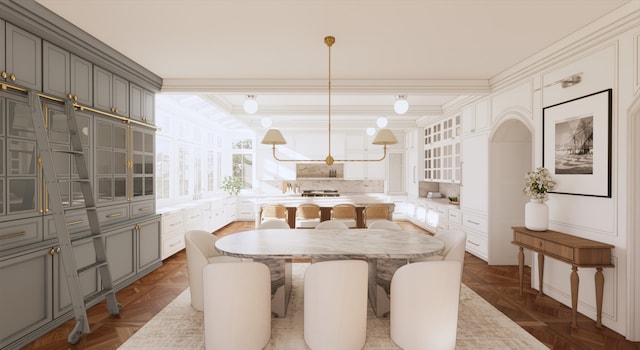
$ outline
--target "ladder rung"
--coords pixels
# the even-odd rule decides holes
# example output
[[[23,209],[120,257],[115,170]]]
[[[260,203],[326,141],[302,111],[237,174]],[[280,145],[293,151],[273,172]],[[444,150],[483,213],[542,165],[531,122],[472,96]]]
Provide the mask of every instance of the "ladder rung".
[[[66,149],[51,149],[51,152],[62,153],[73,155],[81,155],[85,154],[81,151],[78,151]]]
[[[90,179],[73,178],[74,179],[58,179],[57,182],[60,183],[89,183],[91,182]]]
[[[107,295],[107,294],[114,293],[114,290],[111,288],[107,288],[109,289],[105,289],[97,291],[88,295],[84,298],[85,305],[96,299],[100,298]]]
[[[105,262],[96,262],[92,264],[86,266],[77,270],[79,275],[90,270],[91,270],[107,265],[107,264],[106,260]]]

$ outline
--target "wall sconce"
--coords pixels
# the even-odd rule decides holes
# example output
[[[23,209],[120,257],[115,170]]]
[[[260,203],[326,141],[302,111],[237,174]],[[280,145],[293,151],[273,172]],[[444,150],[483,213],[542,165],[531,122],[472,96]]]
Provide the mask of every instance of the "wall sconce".
[[[249,114],[254,114],[257,112],[258,108],[258,104],[256,100],[254,95],[248,95],[243,104],[244,110],[244,111]]]
[[[331,154],[331,48],[335,41],[334,36],[328,36],[323,39],[329,50],[328,89],[328,156],[323,160],[295,159],[279,159],[276,154],[276,145],[286,144],[286,141],[278,129],[269,129],[261,141],[262,144],[268,144],[272,145],[272,150],[273,158],[279,161],[294,162],[324,162],[328,165],[332,165],[335,161],[342,162],[361,162],[380,161],[384,160],[387,154],[387,145],[395,144],[398,142],[390,129],[380,129],[374,138],[372,144],[377,145],[383,145],[383,156],[378,159],[355,159],[335,160]]]
[[[561,84],[562,88],[565,88],[573,86],[580,83],[582,80],[582,73],[577,73],[579,74],[576,74],[561,80]]]
[[[408,103],[406,95],[396,95],[396,100],[394,104],[394,111],[398,114],[404,114],[408,111],[409,107],[409,103]]]

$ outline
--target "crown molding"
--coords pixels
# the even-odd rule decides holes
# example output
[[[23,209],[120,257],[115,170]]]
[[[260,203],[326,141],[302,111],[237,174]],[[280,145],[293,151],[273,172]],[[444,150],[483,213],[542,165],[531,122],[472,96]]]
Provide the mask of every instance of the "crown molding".
[[[218,94],[231,93],[245,93],[249,91],[256,94],[275,93],[297,94],[326,93],[327,89],[327,80],[318,80],[310,79],[300,80],[278,79],[216,79],[212,78],[174,79],[168,78],[163,80],[162,92],[173,93],[177,92],[184,93],[214,93]],[[436,94],[440,95],[459,94],[485,94],[490,92],[489,81],[484,79],[472,80],[339,80],[333,79],[331,87],[333,93],[383,94],[387,95],[406,94]]]

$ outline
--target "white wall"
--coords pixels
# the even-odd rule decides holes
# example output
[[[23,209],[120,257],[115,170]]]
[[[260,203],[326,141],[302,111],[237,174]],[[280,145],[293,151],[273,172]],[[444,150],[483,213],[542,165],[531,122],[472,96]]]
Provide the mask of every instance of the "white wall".
[[[636,285],[639,274],[628,255],[638,255],[637,245],[628,246],[629,236],[635,233],[627,227],[635,213],[628,211],[627,197],[630,172],[628,168],[629,154],[632,150],[628,132],[629,118],[627,111],[634,99],[640,97],[640,2],[633,2],[622,10],[570,37],[498,77],[493,82],[496,91],[488,97],[489,125],[494,129],[508,113],[519,115],[533,126],[533,166],[542,166],[542,108],[607,89],[613,89],[611,146],[612,174],[612,198],[560,194],[551,194],[548,202],[550,209],[550,229],[614,245],[612,262],[616,267],[604,269],[605,283],[603,310],[603,324],[635,341],[640,341],[640,332],[632,328],[634,324],[640,324],[640,300],[635,299],[634,288],[628,288],[627,284]],[[571,305],[569,274],[572,267],[551,259],[545,259],[544,287],[545,293],[567,305]],[[580,268],[579,273],[580,278],[578,311],[594,319],[596,315],[594,277],[595,269]],[[578,73],[582,73],[582,83],[564,89],[558,81]],[[538,286],[535,255],[532,264],[532,286]],[[489,213],[489,218],[496,220],[495,213]]]

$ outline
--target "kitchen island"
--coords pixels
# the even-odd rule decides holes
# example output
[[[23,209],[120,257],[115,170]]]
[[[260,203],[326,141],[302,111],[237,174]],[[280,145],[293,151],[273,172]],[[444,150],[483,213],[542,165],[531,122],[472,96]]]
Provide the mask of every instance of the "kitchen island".
[[[273,204],[275,203],[284,205],[287,209],[288,213],[288,222],[291,228],[295,228],[296,210],[297,206],[304,203],[311,203],[319,205],[321,210],[321,216],[320,221],[330,220],[331,216],[331,209],[335,204],[349,203],[356,206],[356,220],[358,228],[365,228],[363,214],[364,208],[371,204],[386,204],[389,208],[389,220],[393,220],[393,213],[395,209],[395,204],[388,200],[387,196],[379,194],[364,195],[359,194],[357,195],[341,195],[338,197],[303,197],[299,195],[289,195],[262,197],[256,198],[255,206],[256,220],[256,226],[260,223],[261,206],[265,204]]]

